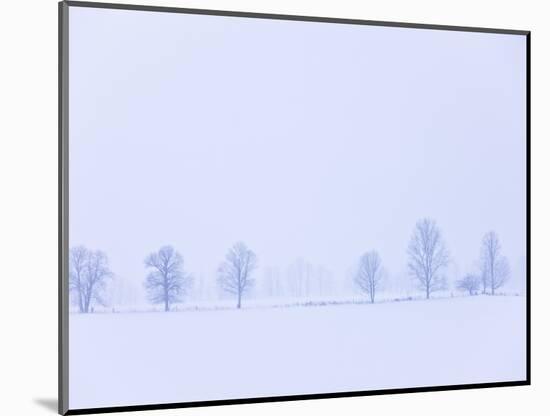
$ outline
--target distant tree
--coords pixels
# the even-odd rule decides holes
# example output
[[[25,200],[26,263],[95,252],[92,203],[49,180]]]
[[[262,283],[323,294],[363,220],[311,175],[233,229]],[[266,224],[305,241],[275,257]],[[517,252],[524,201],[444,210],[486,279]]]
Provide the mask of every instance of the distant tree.
[[[319,295],[322,296],[327,294],[331,294],[332,288],[332,284],[333,276],[331,272],[322,266],[317,266],[316,272],[318,277],[318,285]]]
[[[287,268],[287,272],[286,277],[290,291],[292,296],[299,297],[311,296],[314,282],[314,266],[308,261],[302,257],[297,257]]]
[[[147,276],[145,282],[145,287],[148,293],[149,300],[153,303],[158,304],[164,304],[164,310],[169,312],[171,303],[182,301],[184,296],[192,284],[192,277],[184,271],[184,264],[183,257],[171,246],[162,246],[158,252],[154,252],[147,256],[145,260],[145,268],[151,270]]]
[[[218,283],[223,290],[237,296],[237,308],[241,308],[241,301],[243,294],[253,286],[254,281],[251,277],[252,273],[257,267],[257,257],[254,252],[247,247],[244,243],[239,242],[232,246],[226,255],[225,261],[221,263],[218,269]]]
[[[466,275],[461,279],[457,281],[456,286],[458,290],[464,291],[469,293],[469,295],[475,295],[479,289],[481,282],[479,277],[471,273]]]
[[[496,290],[503,286],[509,278],[509,265],[506,257],[502,255],[502,248],[498,236],[493,230],[483,235],[480,260],[486,288],[487,286],[491,291],[491,295],[494,295]]]
[[[280,284],[279,279],[279,271],[278,267],[272,266],[264,267],[263,292],[268,297],[280,296],[280,287],[279,289]]]
[[[449,262],[449,255],[445,245],[442,239],[440,231],[434,220],[425,218],[418,221],[415,226],[408,248],[409,261],[408,266],[410,275],[416,280],[419,286],[425,293],[428,300],[432,292],[446,288],[446,282],[442,272]]]
[[[383,276],[382,271],[380,255],[374,250],[368,252],[361,256],[359,263],[359,267],[355,279],[355,281],[359,288],[369,296],[371,303],[374,303],[377,290],[380,282]]]
[[[77,246],[70,250],[69,288],[77,305],[81,313],[93,312],[93,306],[94,302],[101,305],[105,305],[103,294],[107,280],[114,275],[109,269],[107,256],[104,252],[97,250],[96,251],[90,250],[83,246]]]

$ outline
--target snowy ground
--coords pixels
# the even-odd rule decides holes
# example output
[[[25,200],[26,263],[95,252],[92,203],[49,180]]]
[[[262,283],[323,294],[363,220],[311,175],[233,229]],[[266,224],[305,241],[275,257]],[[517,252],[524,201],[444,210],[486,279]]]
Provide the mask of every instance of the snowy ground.
[[[96,407],[286,395],[519,380],[525,379],[525,298],[517,296],[478,296],[470,297],[371,304],[229,310],[191,311],[163,313],[70,314],[70,405],[72,409]]]

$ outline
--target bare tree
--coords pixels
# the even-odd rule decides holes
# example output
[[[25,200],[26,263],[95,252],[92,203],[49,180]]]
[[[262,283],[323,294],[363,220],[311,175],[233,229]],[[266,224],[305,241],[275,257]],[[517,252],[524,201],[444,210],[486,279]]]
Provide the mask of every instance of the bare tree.
[[[469,293],[469,295],[475,295],[479,289],[481,282],[479,277],[474,274],[469,273],[461,279],[457,281],[456,286],[458,290],[464,291]]]
[[[79,246],[70,249],[70,260],[69,283],[69,288],[75,302],[78,306],[81,313],[84,313],[84,295],[83,291],[86,271],[86,264],[88,257],[88,249],[83,246]]]
[[[409,261],[408,264],[409,272],[417,282],[420,288],[425,291],[427,300],[433,291],[442,290],[446,288],[446,282],[442,272],[449,262],[449,255],[445,245],[442,239],[440,231],[434,220],[425,218],[418,221],[415,226],[408,248]]]
[[[237,296],[237,308],[241,308],[241,303],[242,295],[253,286],[254,281],[251,277],[252,272],[257,268],[257,257],[253,251],[249,249],[244,243],[238,242],[232,246],[226,255],[225,261],[221,263],[218,269],[218,283],[223,290],[228,292]]]
[[[72,293],[81,313],[87,313],[93,310],[93,303],[95,302],[101,305],[105,304],[103,297],[103,293],[106,285],[107,279],[112,277],[113,273],[109,269],[107,256],[104,252],[97,250],[96,251],[90,250],[83,246],[71,248],[70,255],[69,288]]]
[[[383,275],[380,256],[375,250],[368,252],[361,256],[359,263],[359,267],[355,279],[355,281],[362,291],[368,294],[371,302],[374,303],[376,293]]]
[[[490,288],[491,292],[491,295],[494,295],[496,290],[503,286],[509,278],[509,265],[506,257],[502,255],[502,248],[498,236],[493,230],[484,235],[482,242],[481,253],[481,262],[483,274],[485,278],[486,286]]]
[[[152,303],[164,303],[164,311],[169,311],[172,303],[182,301],[184,296],[192,284],[192,278],[189,274],[185,273],[183,268],[184,264],[183,257],[171,246],[162,246],[158,252],[152,253],[145,258],[145,268],[152,269],[146,278],[145,287],[148,291],[149,299]]]

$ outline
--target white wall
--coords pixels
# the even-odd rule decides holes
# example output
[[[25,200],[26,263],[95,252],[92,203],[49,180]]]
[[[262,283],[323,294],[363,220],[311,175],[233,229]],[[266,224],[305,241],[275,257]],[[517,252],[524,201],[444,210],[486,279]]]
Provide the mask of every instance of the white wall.
[[[0,206],[0,257],[2,261],[0,295],[0,381],[2,385],[0,406],[3,414],[53,414],[52,406],[57,394],[57,34],[57,6],[54,0],[4,1],[0,12],[0,115],[0,186],[3,196]],[[548,317],[550,310],[544,294],[550,292],[547,276],[550,270],[543,260],[547,256],[544,236],[549,230],[550,199],[547,182],[550,172],[550,164],[545,159],[550,156],[548,104],[550,59],[547,51],[550,43],[550,29],[544,1],[470,0],[451,1],[421,0],[388,0],[370,4],[364,1],[266,0],[260,2],[251,0],[143,1],[148,4],[277,13],[359,18],[363,19],[522,29],[532,30],[532,181],[533,199],[532,217],[533,347],[533,387],[524,387],[356,398],[152,412],[147,414],[226,415],[300,415],[305,413],[362,415],[368,412],[379,415],[388,414],[428,415],[497,414],[501,415],[542,414],[547,406],[546,394],[550,388]]]

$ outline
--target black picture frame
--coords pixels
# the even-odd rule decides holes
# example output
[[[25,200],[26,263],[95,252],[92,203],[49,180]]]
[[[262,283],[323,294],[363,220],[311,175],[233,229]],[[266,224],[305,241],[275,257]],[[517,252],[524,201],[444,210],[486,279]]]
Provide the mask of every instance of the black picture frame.
[[[531,112],[530,96],[531,86],[531,54],[530,49],[531,31],[473,27],[408,23],[339,18],[200,9],[92,2],[72,1],[63,1],[58,3],[58,22],[59,26],[58,49],[58,208],[58,313],[58,412],[62,415],[70,415],[184,408],[193,407],[275,402],[395,394],[519,386],[531,385],[531,124],[530,120]],[[68,278],[69,251],[68,226],[68,185],[69,181],[68,162],[69,133],[68,128],[68,79],[69,75],[68,56],[68,7],[78,7],[171,13],[298,21],[340,24],[411,28],[430,30],[457,31],[524,36],[526,43],[525,63],[526,67],[526,183],[526,354],[526,376],[524,380],[498,382],[418,387],[297,395],[170,403],[77,409],[69,409],[68,404],[69,383],[68,378],[68,321],[69,301]]]

